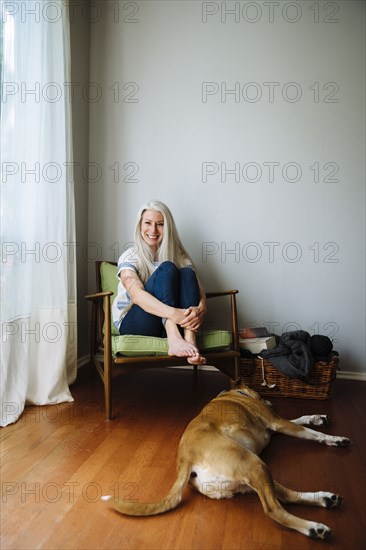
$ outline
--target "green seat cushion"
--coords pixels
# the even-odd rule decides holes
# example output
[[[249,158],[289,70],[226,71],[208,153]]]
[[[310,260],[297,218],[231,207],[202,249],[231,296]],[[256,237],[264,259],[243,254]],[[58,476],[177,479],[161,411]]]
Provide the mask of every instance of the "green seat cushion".
[[[168,353],[167,339],[147,336],[127,335],[123,336],[112,336],[112,352],[114,356],[119,354],[131,357],[167,355]],[[231,341],[231,335],[229,331],[217,330],[209,330],[201,333],[197,335],[197,345],[201,352],[214,351],[229,348]]]

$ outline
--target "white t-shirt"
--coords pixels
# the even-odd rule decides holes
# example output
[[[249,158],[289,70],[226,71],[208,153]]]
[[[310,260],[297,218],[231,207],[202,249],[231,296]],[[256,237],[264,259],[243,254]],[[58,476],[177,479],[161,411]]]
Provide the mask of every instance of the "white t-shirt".
[[[137,247],[131,247],[124,252],[119,258],[118,263],[117,277],[119,281],[117,292],[117,295],[112,305],[112,315],[114,324],[118,330],[123,319],[127,312],[126,308],[131,304],[132,300],[129,294],[120,279],[119,275],[124,270],[130,270],[134,271],[139,275],[137,267],[138,264]],[[155,269],[159,266],[159,262],[154,262]]]

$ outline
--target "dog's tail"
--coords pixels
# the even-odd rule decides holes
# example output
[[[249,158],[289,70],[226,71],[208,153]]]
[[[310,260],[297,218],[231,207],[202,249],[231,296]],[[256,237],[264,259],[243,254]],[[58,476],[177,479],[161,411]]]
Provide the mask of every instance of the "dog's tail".
[[[113,496],[103,496],[102,499],[109,502],[112,508],[123,514],[134,516],[148,516],[163,513],[173,509],[177,507],[181,501],[182,497],[183,491],[189,480],[191,472],[191,465],[187,463],[180,466],[177,478],[172,487],[168,495],[158,502],[150,503],[144,503],[119,500],[113,500]]]

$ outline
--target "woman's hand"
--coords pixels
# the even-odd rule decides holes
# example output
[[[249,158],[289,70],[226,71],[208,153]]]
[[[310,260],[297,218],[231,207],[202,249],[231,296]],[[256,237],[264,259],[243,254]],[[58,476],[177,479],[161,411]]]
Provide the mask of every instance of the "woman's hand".
[[[201,304],[197,306],[192,306],[184,310],[184,314],[185,318],[184,318],[183,322],[179,323],[182,328],[196,332],[199,328],[203,322],[206,312],[205,306]]]

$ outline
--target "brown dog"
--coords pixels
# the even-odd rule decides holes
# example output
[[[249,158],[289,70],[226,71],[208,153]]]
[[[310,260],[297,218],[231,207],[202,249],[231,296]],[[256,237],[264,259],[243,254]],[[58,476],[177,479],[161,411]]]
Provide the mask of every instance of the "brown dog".
[[[327,435],[302,426],[327,424],[327,417],[323,415],[304,416],[291,421],[283,419],[273,412],[268,403],[247,386],[242,385],[237,389],[223,392],[206,405],[199,415],[190,422],[181,439],[178,452],[177,469],[177,478],[167,496],[158,502],[152,503],[113,502],[110,495],[101,498],[111,502],[113,508],[126,515],[144,516],[162,513],[174,508],[181,502],[183,490],[188,483],[207,497],[218,499],[231,497],[236,493],[244,493],[253,490],[257,492],[262,503],[265,513],[277,522],[312,538],[325,539],[331,534],[330,528],[323,524],[302,519],[287,512],[279,502],[305,504],[331,508],[338,506],[343,498],[338,495],[328,492],[297,492],[286,488],[273,480],[267,466],[258,456],[269,443],[272,431],[300,438],[312,440],[331,446],[346,447],[352,442],[346,437]]]

